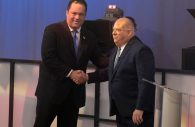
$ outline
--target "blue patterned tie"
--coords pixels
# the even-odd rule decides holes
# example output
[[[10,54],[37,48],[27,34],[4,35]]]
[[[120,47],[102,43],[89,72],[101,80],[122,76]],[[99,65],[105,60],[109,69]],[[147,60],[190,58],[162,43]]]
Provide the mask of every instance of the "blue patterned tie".
[[[76,30],[74,31],[73,32],[73,37],[74,45],[75,53],[77,56],[78,48],[78,44],[79,44],[77,35],[78,31]]]

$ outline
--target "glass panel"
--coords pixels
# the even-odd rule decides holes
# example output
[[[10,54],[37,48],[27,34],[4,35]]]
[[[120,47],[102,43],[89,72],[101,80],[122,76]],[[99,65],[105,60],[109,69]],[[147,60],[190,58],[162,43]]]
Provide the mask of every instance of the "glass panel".
[[[162,127],[180,127],[181,121],[181,106],[182,98],[182,94],[177,91],[173,90],[172,90],[165,88],[163,94],[162,112]]]
[[[156,127],[160,127],[161,123],[162,114],[162,110],[163,96],[163,91],[165,90],[159,87],[156,87],[155,103],[155,112],[154,116],[155,114],[154,119],[154,126]]]
[[[14,99],[14,118],[13,123],[14,127],[32,127],[34,123],[35,115],[36,102],[36,98],[34,95],[37,84],[39,69],[39,65],[25,64],[16,64],[15,67],[15,76]]]
[[[162,113],[162,105],[163,93],[163,89],[159,87],[156,87],[155,102],[155,112],[154,116],[155,114],[154,119],[154,127],[160,127],[161,123]],[[155,75],[155,82],[159,84],[161,84],[162,80],[162,73],[158,72],[156,72]]]
[[[111,123],[113,122],[100,122],[99,125],[99,127],[117,127],[116,123],[115,122]]]
[[[9,92],[10,86],[9,88],[10,84],[10,63],[2,62],[0,64],[0,127],[8,127],[8,122],[9,106]]]
[[[79,117],[77,125],[77,127],[94,127],[94,120],[92,119],[87,118],[83,118]]]
[[[195,116],[195,109],[194,111],[195,103],[195,97],[193,93],[192,95],[192,89],[193,91],[195,87],[194,87],[190,85],[192,83],[186,84],[185,85],[186,86],[191,86],[191,90],[187,91],[190,93],[186,93],[187,88],[183,89],[182,88],[184,87],[184,81],[186,82],[188,81],[189,82],[193,81],[193,79],[189,80],[185,80],[193,77],[189,76],[186,75],[182,76],[180,74],[180,79],[181,77],[183,78],[182,82],[179,83],[177,90],[160,86],[162,85],[156,84],[152,84],[155,85],[156,85],[156,90],[155,117],[155,127],[194,127],[195,125],[195,120],[194,122]],[[177,82],[171,79],[172,78],[177,78],[172,76],[170,77],[168,77],[169,81],[166,82]],[[176,84],[169,84],[165,86],[175,86],[176,88]],[[183,91],[184,91],[186,92],[180,92]],[[178,90],[182,90],[180,91],[178,91]]]
[[[77,127],[94,127],[94,120],[92,119],[80,117],[78,118]],[[57,118],[55,118],[51,126],[52,127],[57,127]]]
[[[190,96],[188,95],[182,95],[182,101],[181,106],[182,104],[181,109],[181,127],[188,127],[189,118],[189,114],[190,100]]]
[[[158,72],[156,72],[155,75],[155,82],[159,84],[161,84],[162,80],[162,73]]]
[[[194,96],[190,96],[190,100],[189,105],[190,106],[189,111],[189,120],[188,118],[189,123],[189,127],[195,127],[195,108],[194,110],[195,106],[195,96],[193,95]]]

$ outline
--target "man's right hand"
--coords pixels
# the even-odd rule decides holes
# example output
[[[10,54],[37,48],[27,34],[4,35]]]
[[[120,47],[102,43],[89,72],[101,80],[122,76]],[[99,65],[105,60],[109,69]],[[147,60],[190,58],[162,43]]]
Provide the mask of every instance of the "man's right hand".
[[[77,85],[84,84],[85,84],[86,80],[87,82],[87,77],[86,73],[85,73],[81,70],[73,70],[70,75],[70,77]]]

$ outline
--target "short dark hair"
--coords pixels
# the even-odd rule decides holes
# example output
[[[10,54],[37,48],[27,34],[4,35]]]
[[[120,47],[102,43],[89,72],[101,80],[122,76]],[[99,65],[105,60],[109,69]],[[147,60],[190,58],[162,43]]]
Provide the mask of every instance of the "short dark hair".
[[[73,2],[81,4],[85,6],[85,12],[87,12],[87,4],[85,0],[70,0],[67,7],[67,10],[69,10],[71,5],[73,4],[71,3],[75,3]]]
[[[126,16],[126,18],[127,18],[132,22],[135,29],[136,31],[137,29],[137,25],[134,18],[130,16]]]

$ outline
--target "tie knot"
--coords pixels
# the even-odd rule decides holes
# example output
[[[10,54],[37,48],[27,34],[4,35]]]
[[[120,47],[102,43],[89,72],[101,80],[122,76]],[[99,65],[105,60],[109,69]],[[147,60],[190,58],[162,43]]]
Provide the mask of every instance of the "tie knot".
[[[78,31],[77,30],[73,30],[72,33],[73,38],[76,38],[77,36]]]
[[[120,56],[121,49],[120,46],[117,51],[117,52]]]
[[[120,46],[117,50],[116,57],[115,55],[114,67],[114,69],[118,61],[120,56],[121,49]]]
[[[74,35],[78,33],[77,29],[76,31],[75,29],[73,32]]]

